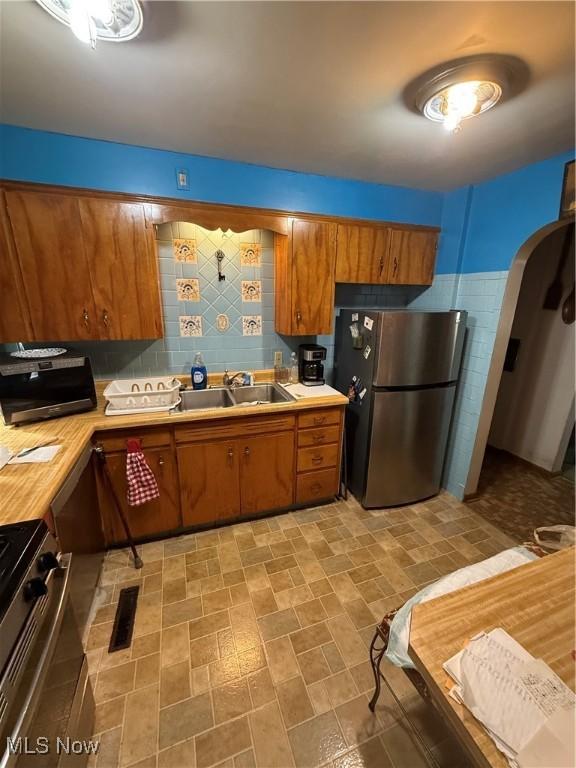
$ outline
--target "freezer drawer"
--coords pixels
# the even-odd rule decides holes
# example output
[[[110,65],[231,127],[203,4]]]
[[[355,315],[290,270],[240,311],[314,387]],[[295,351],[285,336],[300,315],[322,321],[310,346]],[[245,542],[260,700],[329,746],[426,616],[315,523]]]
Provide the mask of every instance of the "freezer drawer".
[[[394,391],[374,390],[371,434],[365,491],[362,503],[367,508],[394,506],[413,502],[432,496],[439,491],[447,438],[455,392],[455,385],[430,388]]]
[[[457,380],[465,333],[466,313],[458,311],[434,312],[383,311],[378,315],[378,337],[374,370],[373,385],[380,387],[399,387],[433,385]]]

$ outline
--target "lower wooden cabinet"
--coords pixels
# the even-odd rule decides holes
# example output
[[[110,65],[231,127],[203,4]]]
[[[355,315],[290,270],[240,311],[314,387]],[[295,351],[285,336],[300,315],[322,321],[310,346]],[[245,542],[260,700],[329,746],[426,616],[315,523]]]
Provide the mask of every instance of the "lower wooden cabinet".
[[[104,449],[113,484],[134,537],[138,539],[158,537],[181,529],[202,526],[330,499],[338,493],[343,407],[309,409],[296,415],[292,412],[179,424],[173,427],[144,427],[140,430],[109,430],[99,433],[96,440]],[[136,507],[129,507],[126,500],[126,441],[130,438],[139,438],[146,459],[158,482],[161,498]],[[124,542],[126,537],[105,485],[99,476],[98,489],[103,529],[107,545]]]
[[[176,529],[181,526],[178,480],[176,461],[170,445],[164,447],[143,449],[144,455],[157,480],[160,494],[159,499],[134,507],[128,505],[126,498],[127,491],[126,474],[126,452],[107,454],[106,460],[112,483],[134,537],[139,538],[153,536]],[[104,485],[99,476],[98,487],[99,501],[105,538],[108,545],[123,542],[126,538],[123,527],[110,498],[108,488]]]
[[[294,432],[285,433],[188,445],[179,445],[177,449],[181,501],[183,522],[185,526],[193,526],[290,506],[293,502],[294,490]]]
[[[180,495],[183,523],[187,527],[238,516],[240,512],[239,445],[233,440],[184,445],[177,448],[178,466],[180,482]]]
[[[252,515],[263,511],[283,508],[293,504],[294,496],[294,432],[287,432],[276,435],[266,435],[259,437],[252,437],[240,442],[241,450],[241,469],[240,473],[241,489],[241,511],[243,515]]]

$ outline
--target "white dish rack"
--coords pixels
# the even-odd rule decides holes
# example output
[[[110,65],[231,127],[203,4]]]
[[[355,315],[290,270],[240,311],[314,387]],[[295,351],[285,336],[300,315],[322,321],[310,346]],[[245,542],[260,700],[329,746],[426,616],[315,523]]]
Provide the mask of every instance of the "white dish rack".
[[[176,407],[180,401],[179,391],[182,385],[181,381],[173,377],[150,377],[148,378],[137,378],[122,380],[114,380],[107,386],[103,393],[107,403],[106,413],[114,414],[137,412],[141,413],[145,412],[164,411]]]

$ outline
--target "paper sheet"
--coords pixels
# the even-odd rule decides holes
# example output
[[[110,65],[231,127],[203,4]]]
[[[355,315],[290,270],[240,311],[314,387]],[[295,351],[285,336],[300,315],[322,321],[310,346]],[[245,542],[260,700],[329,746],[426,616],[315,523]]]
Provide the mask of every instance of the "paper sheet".
[[[11,459],[9,463],[14,464],[43,463],[52,461],[60,449],[62,445],[54,445],[52,446],[48,446],[34,450],[26,455],[18,458],[16,456]]]
[[[523,768],[550,768],[557,765],[563,768],[565,760],[569,758],[562,746],[562,739],[566,736],[567,720],[562,713],[570,712],[573,720],[576,709],[576,696],[543,660],[534,658],[504,630],[498,628],[488,633],[480,633],[471,639],[468,645],[444,664],[444,668],[456,683],[450,692],[451,696],[465,706],[484,727],[499,750],[505,754],[511,764]],[[558,755],[559,763],[551,762],[553,755]],[[526,761],[525,765],[519,762],[520,753]],[[573,767],[576,763],[566,763]]]
[[[572,708],[559,710],[552,715],[517,755],[516,760],[521,768],[569,768],[573,768],[576,764],[576,709]]]

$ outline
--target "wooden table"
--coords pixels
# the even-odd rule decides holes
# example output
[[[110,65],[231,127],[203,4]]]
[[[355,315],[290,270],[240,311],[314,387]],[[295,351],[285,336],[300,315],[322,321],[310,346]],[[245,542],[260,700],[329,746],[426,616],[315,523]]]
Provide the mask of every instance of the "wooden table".
[[[575,663],[571,656],[575,645],[575,549],[571,548],[551,555],[414,607],[412,614],[409,653],[416,667],[426,682],[431,695],[475,763],[483,767],[507,768],[507,761],[468,710],[449,697],[445,683],[447,676],[442,667],[445,661],[463,648],[466,641],[477,633],[499,627],[504,629],[536,658],[542,658],[571,689],[575,690]]]

